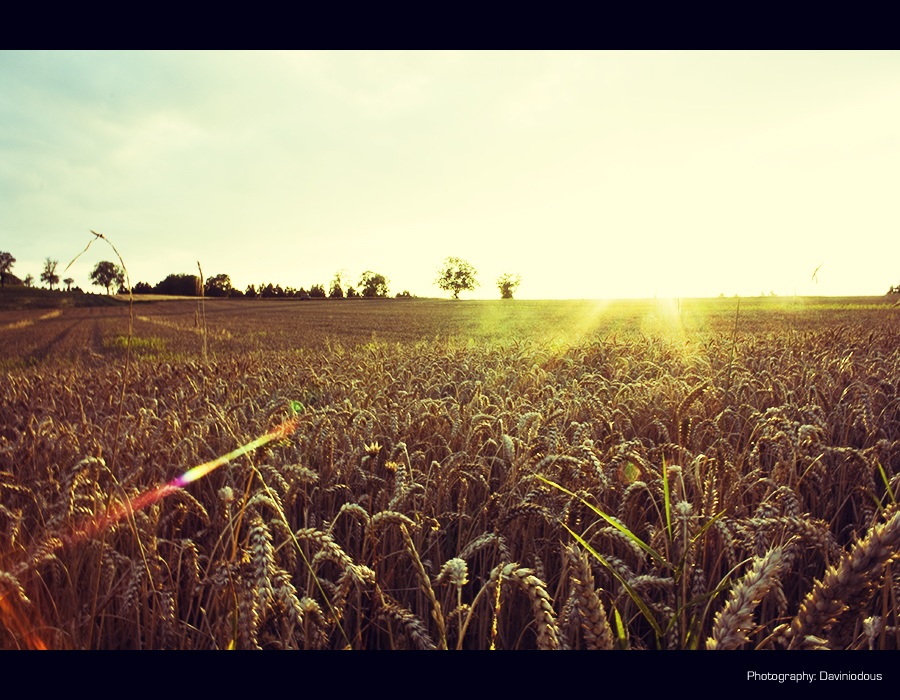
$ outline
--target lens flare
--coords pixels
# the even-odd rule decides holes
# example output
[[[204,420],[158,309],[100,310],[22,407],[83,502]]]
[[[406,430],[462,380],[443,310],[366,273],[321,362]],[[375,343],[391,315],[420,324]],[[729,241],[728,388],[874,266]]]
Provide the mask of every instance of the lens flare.
[[[129,515],[159,501],[185,486],[206,476],[219,467],[273,441],[285,439],[297,430],[300,421],[299,414],[303,409],[302,403],[291,401],[291,407],[294,415],[261,436],[220,457],[192,468],[167,483],[148,490],[123,503],[112,505],[103,513],[72,533],[69,537],[59,541],[55,549],[89,539]],[[48,649],[43,640],[32,631],[32,627],[15,608],[12,598],[7,596],[0,589],[0,622],[30,649]]]
[[[10,600],[0,592],[0,616],[4,621],[5,626],[21,640],[26,648],[30,650],[47,650],[47,646],[43,640],[32,630],[33,625],[29,625],[27,620],[21,615],[17,611]]]
[[[295,415],[274,428],[262,436],[253,440],[218,458],[192,468],[167,483],[144,492],[124,503],[113,506],[100,516],[73,535],[73,539],[80,540],[93,536],[130,514],[159,501],[172,493],[209,474],[218,468],[270,442],[283,439],[294,433],[299,425],[299,417]],[[292,402],[292,408],[297,412],[296,402]]]

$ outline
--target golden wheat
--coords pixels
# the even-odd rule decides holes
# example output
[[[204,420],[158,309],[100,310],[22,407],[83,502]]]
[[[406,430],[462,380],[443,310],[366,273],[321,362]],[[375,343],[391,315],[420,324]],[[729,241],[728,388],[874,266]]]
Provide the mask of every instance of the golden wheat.
[[[827,638],[840,643],[842,630],[839,623],[859,613],[870,597],[874,588],[878,583],[888,561],[898,556],[898,545],[900,541],[900,512],[895,512],[890,519],[875,526],[844,555],[838,563],[828,568],[822,580],[817,582],[801,603],[799,611],[791,623],[786,636],[792,649],[822,646],[822,640]]]
[[[896,582],[889,575],[900,467],[900,359],[896,319],[865,310],[851,323],[836,313],[827,323],[797,316],[791,329],[741,309],[741,332],[733,343],[733,312],[687,333],[687,344],[632,327],[550,341],[538,336],[452,338],[429,318],[390,317],[400,335],[383,342],[345,322],[372,323],[355,305],[304,308],[326,331],[314,328],[274,303],[225,306],[206,300],[207,361],[198,361],[197,339],[184,340],[196,307],[166,302],[150,305],[131,342],[143,349],[126,368],[120,363],[127,316],[116,309],[99,319],[77,310],[3,332],[4,350],[23,359],[0,383],[0,587],[44,638],[10,621],[0,624],[1,647],[144,648],[557,648],[682,648],[767,645],[897,649]],[[296,431],[115,522],[104,520],[116,507],[283,424],[294,400],[303,404]],[[69,342],[44,350],[52,326],[76,321]],[[781,576],[762,565],[781,550]],[[732,573],[749,560],[755,562],[741,580]],[[616,642],[605,614],[616,610]]]

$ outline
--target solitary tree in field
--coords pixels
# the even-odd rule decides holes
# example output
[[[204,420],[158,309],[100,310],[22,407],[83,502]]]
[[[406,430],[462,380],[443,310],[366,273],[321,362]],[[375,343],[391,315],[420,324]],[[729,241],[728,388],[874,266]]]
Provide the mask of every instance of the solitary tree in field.
[[[439,271],[439,275],[434,284],[443,290],[451,292],[454,299],[458,299],[461,291],[470,291],[480,284],[476,279],[477,272],[471,264],[466,261],[456,257],[447,257]]]
[[[389,280],[384,275],[370,271],[367,271],[362,274],[359,285],[361,289],[361,295],[364,297],[387,297]]]
[[[513,275],[509,273],[505,273],[498,278],[497,283],[501,295],[501,299],[513,299],[514,293],[520,284],[521,280],[520,275]]]
[[[63,283],[65,283],[67,287],[67,292],[71,292],[71,286],[74,282],[74,278],[68,277],[63,280]]]
[[[23,282],[25,286],[30,288],[34,281],[33,277],[29,272],[23,280]]]
[[[0,251],[0,286],[5,287],[5,283],[6,275],[10,273],[12,267],[16,260],[10,253],[6,252]]]
[[[111,262],[107,261],[102,261],[97,263],[94,269],[90,274],[90,279],[95,285],[105,287],[108,295],[114,284],[122,285],[124,282],[124,273],[118,266]]]
[[[59,283],[59,277],[56,273],[56,269],[59,261],[52,260],[48,257],[45,261],[44,269],[41,274],[41,280],[47,283],[52,291],[54,285]]]

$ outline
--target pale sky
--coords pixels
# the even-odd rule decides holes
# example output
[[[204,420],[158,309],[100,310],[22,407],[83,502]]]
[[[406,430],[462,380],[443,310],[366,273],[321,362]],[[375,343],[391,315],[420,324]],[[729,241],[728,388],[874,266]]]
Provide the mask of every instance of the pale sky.
[[[329,283],[338,270],[353,285],[367,269],[387,276],[391,295],[406,289],[417,296],[448,296],[432,284],[445,257],[463,257],[477,269],[481,287],[461,298],[499,298],[496,280],[504,271],[522,275],[517,299],[783,294],[880,295],[900,279],[900,52],[0,52],[0,248],[16,257],[13,274],[39,278],[45,257],[60,260],[59,271],[91,241],[90,228],[103,233],[118,247],[134,282],[156,283],[171,273],[196,273],[198,259],[206,276],[226,272],[238,288],[267,281],[297,288]],[[89,272],[99,260],[116,260],[108,246],[99,241],[67,272],[87,291]]]

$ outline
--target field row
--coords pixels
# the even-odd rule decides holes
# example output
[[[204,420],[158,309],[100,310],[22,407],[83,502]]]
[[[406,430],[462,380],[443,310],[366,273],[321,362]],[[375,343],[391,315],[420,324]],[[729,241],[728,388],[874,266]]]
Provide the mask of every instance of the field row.
[[[689,343],[720,334],[756,334],[774,329],[802,333],[849,323],[877,328],[900,312],[892,308],[890,298],[854,299],[749,299],[526,302],[522,301],[454,302],[422,300],[378,300],[299,302],[251,300],[177,300],[129,305],[0,311],[0,369],[11,369],[56,360],[120,360],[129,339],[134,354],[162,359],[202,358],[203,353],[244,354],[261,350],[298,350],[334,346],[349,349],[373,340],[404,343],[439,340],[577,342],[596,337],[623,337],[631,334],[676,336]]]

